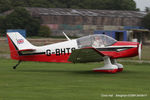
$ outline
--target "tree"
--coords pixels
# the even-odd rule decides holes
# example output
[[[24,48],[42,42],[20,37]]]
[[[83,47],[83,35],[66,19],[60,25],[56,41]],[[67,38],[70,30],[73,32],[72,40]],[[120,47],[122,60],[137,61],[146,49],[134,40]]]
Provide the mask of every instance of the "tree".
[[[51,33],[51,31],[49,27],[47,26],[40,26],[40,28],[38,34],[40,36],[45,37],[49,37]]]
[[[4,22],[5,24],[5,17],[4,16],[0,16],[0,34],[4,35],[5,31]]]
[[[4,12],[5,11],[10,10],[12,8],[10,0],[0,0],[0,13]]]
[[[136,10],[136,3],[132,0],[116,0],[116,6],[115,4],[116,8],[115,9],[117,10],[121,9],[122,10]],[[119,9],[117,9],[117,8],[118,8]]]
[[[134,0],[0,0],[0,12],[3,12],[8,10],[13,9],[17,7],[36,7],[53,8],[68,8],[85,9],[92,9],[109,10],[137,10],[136,8],[136,4]]]
[[[148,12],[150,12],[150,7],[145,7],[145,11]]]
[[[148,13],[142,20],[142,26],[145,28],[150,29],[150,13]]]
[[[38,29],[39,31],[40,24],[39,20],[32,18],[28,11],[23,8],[19,7],[15,9],[11,14],[7,15],[5,19],[4,20],[3,26],[5,30],[8,29],[26,29],[28,34],[28,35],[33,36],[33,35],[37,35]]]
[[[91,7],[90,5],[91,9],[95,9],[108,10],[136,10],[136,3],[132,0],[92,0],[88,1],[91,2]]]

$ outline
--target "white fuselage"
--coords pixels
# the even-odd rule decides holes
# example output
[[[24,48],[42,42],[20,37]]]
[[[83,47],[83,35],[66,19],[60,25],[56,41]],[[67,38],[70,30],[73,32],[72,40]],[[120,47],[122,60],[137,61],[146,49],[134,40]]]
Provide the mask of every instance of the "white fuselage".
[[[56,54],[59,52],[60,53],[72,53],[72,50],[77,49],[78,49],[77,43],[75,38],[74,40],[66,41],[53,44],[42,46],[40,46],[36,47],[36,48],[35,52],[42,52]]]

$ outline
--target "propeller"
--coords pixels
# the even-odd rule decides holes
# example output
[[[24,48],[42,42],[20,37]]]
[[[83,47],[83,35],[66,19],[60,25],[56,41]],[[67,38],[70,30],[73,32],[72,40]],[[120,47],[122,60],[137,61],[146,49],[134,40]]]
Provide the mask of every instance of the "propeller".
[[[142,52],[141,54],[142,50],[142,42],[141,40],[138,48],[138,52],[139,58],[141,61]]]

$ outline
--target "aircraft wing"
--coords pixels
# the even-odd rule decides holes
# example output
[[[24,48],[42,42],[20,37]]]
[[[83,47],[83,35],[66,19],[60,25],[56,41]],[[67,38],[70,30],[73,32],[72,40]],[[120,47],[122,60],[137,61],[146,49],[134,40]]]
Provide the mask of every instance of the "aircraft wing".
[[[99,62],[103,60],[103,56],[104,56],[101,52],[94,48],[83,48],[81,49],[77,49],[72,52],[68,60],[69,61],[73,62],[74,63],[79,63],[94,62]]]

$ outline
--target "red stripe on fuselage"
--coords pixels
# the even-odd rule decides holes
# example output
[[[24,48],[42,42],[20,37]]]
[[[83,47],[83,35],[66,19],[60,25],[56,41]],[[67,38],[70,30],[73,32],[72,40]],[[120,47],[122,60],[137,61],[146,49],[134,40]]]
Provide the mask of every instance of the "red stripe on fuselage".
[[[70,54],[66,53],[68,54],[63,55],[65,54],[60,55],[52,54],[50,55],[52,56],[47,56],[46,54],[36,55],[32,55],[20,56],[20,60],[25,61],[32,61],[45,62],[60,62],[69,63],[68,59],[69,59]]]

